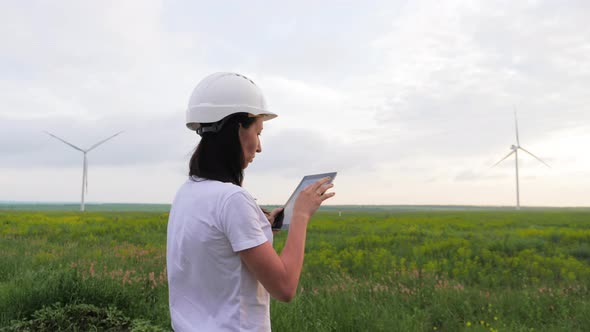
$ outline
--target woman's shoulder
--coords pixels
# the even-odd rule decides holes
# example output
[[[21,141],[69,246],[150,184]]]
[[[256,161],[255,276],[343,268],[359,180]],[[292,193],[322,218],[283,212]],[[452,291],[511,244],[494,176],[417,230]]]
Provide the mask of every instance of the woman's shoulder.
[[[219,196],[227,198],[236,194],[241,193],[249,197],[250,197],[247,191],[243,188],[234,184],[213,180],[191,177],[186,182],[183,187],[189,191],[196,192],[205,193],[209,196]]]
[[[220,207],[225,206],[229,203],[232,204],[250,204],[255,201],[247,191],[241,187],[230,183],[226,183],[212,180],[194,181],[194,179],[189,179],[180,187],[176,194],[172,206],[177,209],[185,208],[191,210],[196,208],[201,209],[208,207],[215,206]]]

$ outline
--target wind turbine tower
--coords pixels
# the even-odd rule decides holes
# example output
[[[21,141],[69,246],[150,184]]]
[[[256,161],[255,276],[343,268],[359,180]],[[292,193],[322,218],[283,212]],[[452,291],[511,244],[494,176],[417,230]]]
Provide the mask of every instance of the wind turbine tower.
[[[88,190],[88,178],[87,171],[88,173],[87,153],[104,143],[118,135],[122,133],[122,131],[115,134],[103,140],[96,143],[89,148],[85,150],[74,145],[57,136],[45,131],[45,133],[58,140],[79,151],[83,153],[83,170],[82,187],[81,200],[80,211],[85,211],[85,194]]]
[[[518,150],[521,150],[530,155],[548,167],[550,167],[548,164],[530,152],[521,146],[520,146],[518,130],[518,126],[516,112],[515,110],[514,115],[515,119],[516,141],[516,145],[511,145],[510,149],[512,150],[509,154],[493,165],[492,167],[494,167],[509,157],[513,154],[515,155],[516,184],[516,210],[520,210],[519,182],[519,175],[518,154]]]

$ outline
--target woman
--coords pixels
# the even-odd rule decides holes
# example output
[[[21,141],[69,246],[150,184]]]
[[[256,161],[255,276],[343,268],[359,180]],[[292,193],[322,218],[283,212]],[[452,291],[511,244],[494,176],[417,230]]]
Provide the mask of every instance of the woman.
[[[241,187],[244,170],[262,150],[259,137],[263,129],[263,121],[275,118],[276,114],[268,111],[261,91],[250,79],[235,73],[217,73],[204,78],[192,92],[187,113],[187,126],[202,137],[190,161],[190,177],[180,188],[172,205],[168,224],[167,251],[167,263],[170,309],[173,328],[177,331],[270,331],[269,295],[281,301],[290,301],[295,295],[303,262],[307,223],[323,201],[335,195],[325,192],[334,185],[327,184],[328,178],[322,179],[303,190],[297,199],[286,243],[280,257],[272,247],[273,236],[271,225],[280,209],[273,210],[268,219],[250,194]]]

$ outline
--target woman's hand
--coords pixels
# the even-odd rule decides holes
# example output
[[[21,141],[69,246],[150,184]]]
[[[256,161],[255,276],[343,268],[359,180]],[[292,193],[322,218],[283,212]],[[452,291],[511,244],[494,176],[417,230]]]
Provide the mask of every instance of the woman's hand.
[[[276,208],[271,211],[267,216],[268,219],[272,227],[275,223],[275,219],[278,213],[280,213],[285,208],[281,207],[280,208]]]
[[[309,185],[300,192],[294,206],[293,216],[299,216],[304,217],[305,220],[309,220],[323,202],[328,199],[334,196],[335,192],[326,193],[326,191],[334,186],[332,183],[327,182],[331,180],[329,177],[325,177],[312,184]]]

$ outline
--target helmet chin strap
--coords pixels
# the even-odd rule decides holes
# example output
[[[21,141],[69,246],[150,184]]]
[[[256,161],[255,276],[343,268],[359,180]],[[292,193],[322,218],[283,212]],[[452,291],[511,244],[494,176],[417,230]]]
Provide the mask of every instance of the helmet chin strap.
[[[212,132],[218,132],[223,126],[228,119],[230,117],[227,117],[220,121],[207,126],[202,126],[198,128],[197,127],[196,133],[201,136],[205,133]]]

